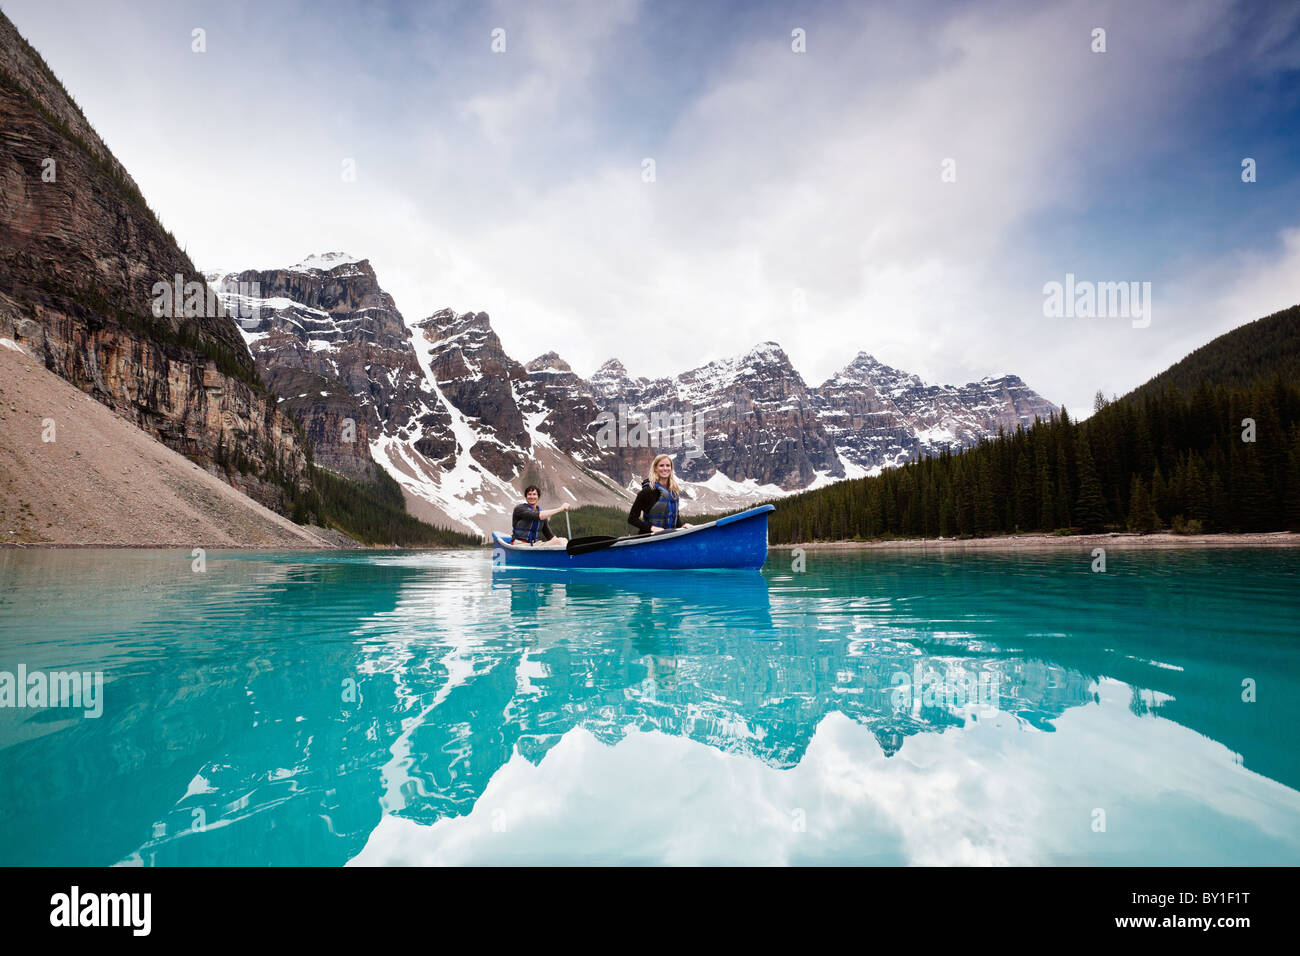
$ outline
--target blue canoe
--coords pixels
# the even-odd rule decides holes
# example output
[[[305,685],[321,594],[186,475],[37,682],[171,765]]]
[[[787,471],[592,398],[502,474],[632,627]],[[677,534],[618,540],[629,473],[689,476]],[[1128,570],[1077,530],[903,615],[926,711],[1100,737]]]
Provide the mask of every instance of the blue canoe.
[[[598,569],[675,570],[698,569],[760,569],[766,560],[768,515],[775,509],[770,505],[763,505],[701,525],[657,534],[622,537],[610,546],[597,551],[571,556],[562,548],[510,544],[509,536],[494,532],[493,567],[563,570]]]

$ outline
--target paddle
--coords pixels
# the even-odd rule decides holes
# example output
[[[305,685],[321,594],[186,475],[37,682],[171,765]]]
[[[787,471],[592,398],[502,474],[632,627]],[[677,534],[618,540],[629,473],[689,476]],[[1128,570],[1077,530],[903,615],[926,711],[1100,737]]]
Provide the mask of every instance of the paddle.
[[[566,552],[570,555],[576,555],[588,553],[606,548],[622,539],[616,536],[585,536],[570,540],[566,546]]]

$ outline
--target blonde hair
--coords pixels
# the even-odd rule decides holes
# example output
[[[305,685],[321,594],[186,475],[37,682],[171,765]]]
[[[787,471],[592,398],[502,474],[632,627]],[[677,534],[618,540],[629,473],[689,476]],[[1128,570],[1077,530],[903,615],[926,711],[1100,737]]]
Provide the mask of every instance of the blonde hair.
[[[659,483],[659,479],[656,473],[656,469],[661,460],[667,460],[672,467],[672,456],[667,454],[659,454],[651,462],[646,476],[651,485]],[[680,489],[675,477],[675,468],[674,466],[666,485],[673,494],[680,494]]]

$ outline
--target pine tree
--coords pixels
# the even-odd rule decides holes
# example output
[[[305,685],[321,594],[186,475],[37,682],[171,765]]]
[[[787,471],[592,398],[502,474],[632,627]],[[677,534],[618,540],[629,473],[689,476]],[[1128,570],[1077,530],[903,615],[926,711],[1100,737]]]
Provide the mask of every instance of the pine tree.
[[[987,455],[981,458],[977,466],[974,514],[974,533],[981,536],[989,534],[996,530],[993,491],[992,466]]]
[[[1045,531],[1052,530],[1055,526],[1055,503],[1045,451],[1040,447],[1038,457],[1038,474],[1039,496],[1038,525],[1041,530]]]
[[[878,481],[872,481],[869,499],[870,532],[868,536],[877,537],[882,536],[887,530],[884,513],[882,482]]]
[[[1135,474],[1132,478],[1130,489],[1130,504],[1128,518],[1128,527],[1130,531],[1140,534],[1148,534],[1156,529],[1158,521],[1145,485],[1139,477]]]
[[[1217,472],[1213,472],[1208,483],[1209,515],[1207,530],[1220,531],[1227,527],[1226,514],[1226,495],[1222,479]]]
[[[1168,489],[1158,466],[1155,469],[1152,481],[1151,502],[1157,517],[1157,527],[1162,527],[1166,525],[1170,517],[1168,506]]]
[[[1199,521],[1203,528],[1209,518],[1209,502],[1208,491],[1194,451],[1189,454],[1186,475],[1186,501],[1188,518]]]
[[[1075,520],[1085,533],[1094,533],[1103,531],[1108,520],[1100,483],[1086,436],[1080,433],[1077,451],[1080,489],[1074,510]]]
[[[1073,526],[1070,503],[1074,498],[1069,459],[1067,449],[1067,442],[1063,435],[1058,444],[1057,486],[1056,495],[1057,527],[1062,528],[1068,528]],[[1063,434],[1068,434],[1067,428]],[[1069,421],[1064,418],[1063,410],[1063,421]]]
[[[1292,426],[1292,435],[1288,457],[1287,478],[1285,485],[1286,505],[1285,521],[1288,528],[1293,531],[1300,531],[1300,425]]]
[[[1260,458],[1252,445],[1244,453],[1244,463],[1243,486],[1241,490],[1241,522],[1244,529],[1250,531],[1268,530],[1272,518],[1271,495],[1263,474]]]
[[[941,505],[941,497],[936,476],[937,468],[930,468],[926,483],[925,512],[925,524],[924,533],[926,537],[932,537],[938,534]]]
[[[970,473],[971,462],[962,455],[959,459],[955,500],[958,535],[963,536],[973,535],[975,526],[974,483]]]
[[[1014,517],[1012,522],[1017,531],[1029,531],[1035,527],[1038,510],[1033,468],[1027,448],[1022,448],[1016,464],[1015,507]]]

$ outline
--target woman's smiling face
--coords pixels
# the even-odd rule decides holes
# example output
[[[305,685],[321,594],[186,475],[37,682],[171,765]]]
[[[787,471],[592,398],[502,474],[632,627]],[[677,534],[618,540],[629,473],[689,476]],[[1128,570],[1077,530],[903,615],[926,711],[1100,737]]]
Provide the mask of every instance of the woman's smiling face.
[[[666,458],[657,463],[655,469],[657,477],[661,479],[665,479],[671,476],[672,472],[672,465],[671,460]]]

